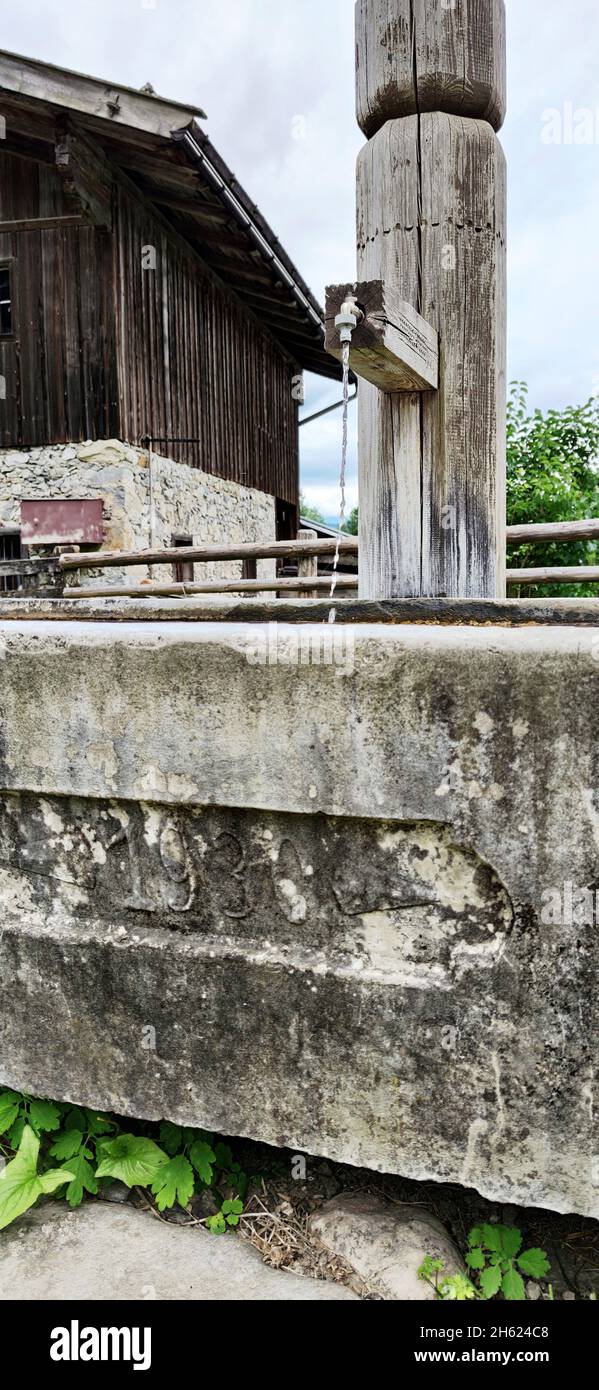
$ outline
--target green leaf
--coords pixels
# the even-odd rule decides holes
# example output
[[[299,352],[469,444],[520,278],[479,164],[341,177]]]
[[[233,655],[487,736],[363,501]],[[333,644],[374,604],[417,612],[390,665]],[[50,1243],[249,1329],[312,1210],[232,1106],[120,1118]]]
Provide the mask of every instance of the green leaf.
[[[239,1225],[239,1221],[243,1211],[243,1202],[238,1199],[228,1199],[223,1202],[221,1210],[228,1224],[233,1227]]]
[[[6,1090],[0,1093],[0,1134],[3,1134],[11,1128],[17,1118],[20,1106],[21,1098],[16,1092],[10,1090]]]
[[[434,1282],[434,1277],[436,1273],[441,1273],[444,1269],[444,1262],[440,1259],[434,1259],[431,1255],[426,1255],[418,1271],[418,1278],[423,1281]]]
[[[181,1127],[168,1121],[163,1121],[160,1125],[159,1135],[161,1144],[169,1156],[173,1157],[184,1147],[183,1132]]]
[[[40,1143],[38,1137],[30,1127],[26,1125],[24,1129],[19,1151],[0,1173],[0,1231],[31,1207],[42,1193],[49,1193],[68,1181],[72,1174],[59,1169],[39,1176],[37,1170]]]
[[[498,1253],[502,1253],[502,1235],[505,1228],[498,1225],[484,1224],[482,1228],[482,1238],[481,1243],[487,1250]]]
[[[549,1273],[550,1265],[545,1251],[538,1248],[534,1248],[526,1251],[519,1257],[517,1262],[523,1274],[536,1280],[544,1278]]]
[[[498,1266],[485,1269],[480,1275],[480,1282],[481,1290],[485,1299],[492,1299],[497,1293],[501,1285],[501,1270]]]
[[[466,1256],[466,1263],[469,1268],[475,1270],[480,1270],[484,1269],[485,1263],[485,1259],[483,1250],[479,1248],[473,1248]]]
[[[189,1152],[189,1157],[201,1180],[206,1186],[210,1186],[213,1182],[214,1170],[213,1166],[216,1161],[216,1155],[210,1146],[210,1144],[203,1140],[196,1140],[191,1146]]]
[[[511,1260],[517,1256],[522,1244],[522,1237],[520,1231],[516,1228],[507,1228],[502,1226],[497,1228],[501,1234],[501,1246],[504,1257]]]
[[[473,1300],[478,1297],[476,1289],[469,1279],[462,1274],[449,1277],[441,1286],[440,1291],[443,1300],[452,1301],[464,1301]]]
[[[168,1162],[168,1157],[151,1139],[130,1134],[123,1134],[114,1139],[104,1141],[99,1149],[101,1160],[96,1172],[98,1178],[110,1176],[120,1180],[130,1187],[137,1185],[148,1186],[153,1182],[162,1166]]]
[[[66,1197],[69,1205],[74,1208],[80,1205],[85,1191],[93,1195],[97,1194],[99,1184],[90,1161],[94,1158],[92,1152],[86,1148],[82,1148],[76,1158],[67,1165],[72,1169],[71,1180],[66,1192]]]
[[[60,1111],[57,1105],[46,1100],[32,1099],[29,1104],[29,1118],[32,1128],[37,1132],[53,1131],[59,1129],[61,1121]]]
[[[206,1224],[208,1230],[217,1235],[226,1233],[227,1227],[227,1223],[221,1211],[215,1215],[207,1219]]]
[[[52,1156],[62,1160],[68,1160],[78,1153],[82,1145],[84,1136],[82,1131],[76,1128],[73,1128],[60,1133],[50,1149],[50,1153]]]
[[[161,1167],[152,1185],[152,1192],[156,1196],[158,1209],[161,1211],[174,1206],[177,1200],[183,1209],[187,1206],[193,1195],[195,1181],[193,1169],[189,1161],[182,1154],[172,1158]]]
[[[525,1301],[526,1296],[524,1282],[520,1275],[514,1268],[510,1268],[505,1274],[503,1278],[501,1288],[507,1301]]]
[[[89,1129],[84,1111],[80,1107],[74,1106],[69,1106],[65,1107],[61,1107],[63,1111],[64,1124],[64,1128],[69,1131],[78,1130],[82,1133]]]
[[[26,1117],[24,1113],[20,1113],[11,1128],[8,1132],[6,1137],[8,1143],[13,1150],[17,1151],[21,1143],[26,1123]]]
[[[115,1131],[118,1127],[115,1121],[103,1114],[88,1109],[86,1112],[86,1124],[82,1127],[86,1128],[93,1137],[98,1137]]]
[[[472,1229],[468,1237],[468,1243],[469,1247],[479,1247],[483,1245],[484,1241],[484,1232],[482,1226],[477,1226]]]
[[[229,1146],[219,1141],[215,1147],[215,1159],[217,1167],[222,1170],[229,1170],[233,1165],[233,1155]]]

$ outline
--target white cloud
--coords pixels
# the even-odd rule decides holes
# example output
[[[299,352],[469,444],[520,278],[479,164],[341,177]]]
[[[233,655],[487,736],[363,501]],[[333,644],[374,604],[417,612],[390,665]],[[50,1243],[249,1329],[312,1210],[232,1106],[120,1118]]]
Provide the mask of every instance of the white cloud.
[[[208,111],[207,131],[274,228],[316,295],[322,300],[326,283],[353,278],[355,263],[355,156],[363,140],[354,117],[353,5],[347,0],[184,0],[156,0],[155,8],[146,8],[141,0],[25,0],[10,6],[4,0],[2,46],[138,87],[150,80],[158,92],[200,104]],[[508,0],[509,115],[501,136],[508,158],[510,209],[509,375],[530,381],[532,403],[546,407],[584,400],[599,365],[597,243],[599,220],[599,146],[545,146],[541,140],[543,111],[568,101],[593,108],[599,105],[596,56],[599,43],[599,5],[590,0]],[[332,516],[338,509],[336,483],[339,465],[340,417],[334,414],[302,431],[303,490]],[[337,397],[336,383],[310,383],[306,409],[316,409]],[[355,490],[355,442],[351,485]]]

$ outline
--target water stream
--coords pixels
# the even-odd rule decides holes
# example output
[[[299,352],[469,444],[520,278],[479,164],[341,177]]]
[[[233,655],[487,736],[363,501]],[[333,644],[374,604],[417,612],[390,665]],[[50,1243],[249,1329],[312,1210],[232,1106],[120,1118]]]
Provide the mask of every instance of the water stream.
[[[345,522],[346,499],[345,490],[348,443],[349,374],[350,366],[350,340],[342,343],[343,383],[342,440],[340,475],[340,507],[338,527],[341,532]],[[340,537],[338,537],[333,565],[330,598],[334,599],[337,582],[340,553]],[[329,623],[333,624],[336,619],[336,609],[332,607],[329,616]]]

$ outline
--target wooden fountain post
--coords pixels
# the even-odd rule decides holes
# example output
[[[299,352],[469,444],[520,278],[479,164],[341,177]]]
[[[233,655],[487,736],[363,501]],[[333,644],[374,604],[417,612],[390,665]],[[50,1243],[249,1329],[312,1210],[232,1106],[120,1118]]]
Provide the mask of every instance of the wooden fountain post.
[[[360,596],[368,599],[434,596],[495,598],[505,596],[506,193],[505,159],[496,134],[505,113],[505,0],[356,0],[358,121],[368,140],[357,161],[358,282],[378,281],[410,306],[439,334],[439,389],[383,391],[366,381],[359,385]]]

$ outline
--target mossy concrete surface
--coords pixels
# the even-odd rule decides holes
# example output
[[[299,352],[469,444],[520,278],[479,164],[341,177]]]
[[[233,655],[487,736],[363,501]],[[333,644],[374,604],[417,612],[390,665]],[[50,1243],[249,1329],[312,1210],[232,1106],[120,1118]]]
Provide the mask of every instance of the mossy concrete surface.
[[[494,1199],[599,1216],[596,1131],[597,921],[595,890],[599,885],[599,628],[562,625],[523,626],[13,621],[0,623],[0,1080],[19,1089],[137,1116],[169,1119],[411,1177],[461,1182]]]

